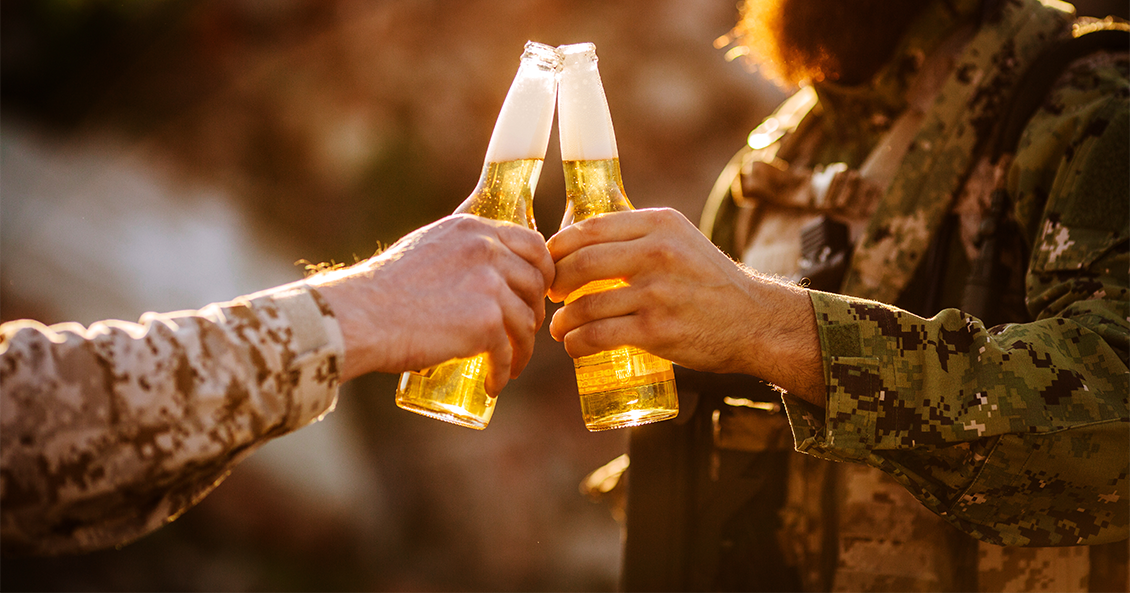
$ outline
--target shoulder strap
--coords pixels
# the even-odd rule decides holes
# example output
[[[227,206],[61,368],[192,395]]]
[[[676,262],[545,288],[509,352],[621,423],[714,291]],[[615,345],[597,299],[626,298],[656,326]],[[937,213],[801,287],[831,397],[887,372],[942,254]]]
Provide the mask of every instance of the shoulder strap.
[[[1010,202],[1004,186],[1005,175],[1024,129],[1063,72],[1075,61],[1099,51],[1130,51],[1130,30],[1120,27],[1101,29],[1051,44],[1026,72],[1012,98],[1011,105],[1004,112],[1008,115],[998,126],[988,148],[988,155],[995,168],[995,181],[990,200],[990,209],[979,230],[980,254],[972,263],[962,298],[962,310],[982,320],[988,325],[1004,320],[998,319],[995,304],[999,302],[999,282],[1001,278],[999,252]]]
[[[983,25],[965,48],[951,74],[934,99],[909,151],[899,164],[896,173],[857,244],[841,289],[843,293],[891,304],[897,300],[921,266],[930,245],[952,207],[952,203],[984,149],[994,127],[1003,116],[1000,107],[1006,104],[1027,68],[1053,40],[1070,35],[1071,17],[1057,6],[1034,0],[1013,0],[1003,3],[998,18]]]
[[[1015,149],[1025,127],[1045,98],[1053,85],[1070,64],[1093,53],[1104,51],[1130,50],[1130,30],[1123,28],[1109,28],[1058,41],[1045,50],[1026,72],[1019,84],[1006,118],[998,129],[989,153],[994,163],[998,161],[1002,155]]]

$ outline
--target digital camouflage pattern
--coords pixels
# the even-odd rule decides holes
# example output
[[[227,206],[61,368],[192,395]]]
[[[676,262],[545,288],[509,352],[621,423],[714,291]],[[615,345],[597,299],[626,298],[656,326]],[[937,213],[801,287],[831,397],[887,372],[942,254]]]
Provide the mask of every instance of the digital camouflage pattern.
[[[320,419],[335,406],[343,349],[342,335],[330,309],[317,293],[301,282],[198,310],[143,316],[138,323],[105,320],[84,328],[75,322],[46,326],[29,320],[0,324],[0,508],[4,553],[58,554],[80,552],[127,543],[175,519],[218,485],[235,465],[263,443]]]
[[[1070,31],[1070,21],[1065,13],[1037,2],[1007,2],[998,22],[982,28],[964,50],[952,74],[941,87],[899,166],[893,179],[856,248],[841,292],[888,303],[894,303],[913,275],[946,214],[952,210],[953,201],[975,159],[974,151],[982,146],[1003,114],[999,111],[1023,75],[1047,45],[1049,39],[1062,37]]]
[[[829,387],[827,422],[820,431],[801,430],[797,436],[800,450],[872,464],[901,480],[923,503],[975,537],[997,544],[1045,546],[1103,543],[1128,537],[1128,467],[1130,463],[1130,375],[1127,370],[1130,307],[1128,237],[1130,230],[1127,56],[1105,55],[1075,64],[1030,123],[1009,174],[1009,193],[1015,197],[1017,220],[1032,254],[1027,270],[1025,301],[1032,321],[991,328],[956,309],[947,309],[928,320],[879,303],[813,292]],[[898,173],[854,258],[852,268],[875,266],[875,271],[847,277],[844,292],[894,300],[891,285],[902,288],[910,274],[900,270],[899,256],[924,252],[929,239],[918,234],[938,215],[926,213],[931,204],[953,202],[928,192],[955,186],[931,171],[925,174]],[[961,152],[959,145],[951,155],[921,157],[924,151],[911,151],[901,167],[918,166],[924,161],[945,160],[947,170]],[[930,121],[916,142],[956,145]],[[876,234],[895,247],[877,249],[867,242]],[[950,112],[942,98],[936,110]],[[1019,39],[1003,52],[1024,45]],[[893,255],[876,259],[876,251]]]
[[[1071,64],[1027,126],[1005,178],[1016,236],[1001,259],[1011,272],[998,298],[1009,307],[1009,324],[993,326],[960,310],[961,292],[988,206],[994,171],[982,147],[1017,81],[1052,41],[1071,36],[1074,19],[1058,2],[1004,0],[998,16],[972,30],[981,2],[932,2],[906,34],[896,56],[869,87],[845,89],[823,82],[802,90],[751,135],[751,143],[728,165],[705,208],[701,228],[724,250],[761,271],[795,278],[800,224],[824,213],[850,225],[854,251],[843,284],[812,292],[829,390],[826,411],[784,394],[796,449],[820,458],[856,463],[838,467],[802,455],[792,461],[780,537],[807,590],[1083,590],[1102,585],[1087,564],[1121,564],[1115,587],[1124,589],[1128,529],[1130,453],[1130,278],[1130,149],[1130,69],[1126,52],[1096,54]],[[936,278],[922,275],[922,264],[948,219],[955,218],[959,240]],[[938,279],[938,308],[911,313],[912,294]],[[982,541],[971,547],[949,525]],[[1080,546],[1069,551],[1036,546]],[[800,178],[813,189],[797,190]]]

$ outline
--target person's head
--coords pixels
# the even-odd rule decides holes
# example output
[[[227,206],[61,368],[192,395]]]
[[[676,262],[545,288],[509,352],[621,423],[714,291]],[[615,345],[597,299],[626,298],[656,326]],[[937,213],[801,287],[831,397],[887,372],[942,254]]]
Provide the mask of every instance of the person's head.
[[[735,29],[736,42],[749,50],[748,56],[766,77],[784,86],[792,86],[825,80],[851,85],[862,83],[870,79],[890,57],[906,27],[926,3],[915,0],[742,0],[740,21]]]

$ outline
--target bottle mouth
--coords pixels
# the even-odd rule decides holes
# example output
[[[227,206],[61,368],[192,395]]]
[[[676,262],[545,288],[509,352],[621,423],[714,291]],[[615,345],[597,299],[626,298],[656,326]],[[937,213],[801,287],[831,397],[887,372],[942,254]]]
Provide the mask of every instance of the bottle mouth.
[[[552,70],[556,71],[560,70],[563,63],[563,57],[558,48],[531,40],[526,42],[522,58],[523,60],[532,59],[537,60],[539,64],[548,70]]]
[[[596,48],[594,43],[588,42],[582,43],[560,45],[556,48],[566,63],[576,63],[586,60],[597,61]]]

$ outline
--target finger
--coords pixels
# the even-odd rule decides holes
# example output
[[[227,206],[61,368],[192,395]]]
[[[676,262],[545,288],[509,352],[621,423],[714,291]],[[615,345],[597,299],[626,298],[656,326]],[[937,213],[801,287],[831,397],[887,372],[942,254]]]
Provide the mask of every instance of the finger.
[[[555,268],[553,260],[546,246],[544,237],[536,231],[513,224],[507,223],[502,223],[495,229],[501,242],[515,254],[530,264],[540,273],[542,282],[539,298],[543,298],[546,291],[552,283],[555,273]]]
[[[513,354],[510,340],[503,332],[492,332],[495,336],[486,353],[487,370],[484,387],[488,394],[492,396],[497,396],[510,379]]]
[[[484,381],[484,389],[490,397],[498,397],[501,392],[510,379],[509,365],[499,365],[495,363],[498,359],[488,356],[486,361],[487,367],[487,374]]]
[[[550,238],[547,243],[547,248],[555,262],[584,247],[596,244],[620,241],[630,241],[644,236],[665,222],[677,212],[670,209],[642,209],[630,211],[608,213],[581,221],[563,229]]]
[[[562,341],[567,352],[573,359],[629,345],[639,346],[640,333],[637,316],[629,315],[620,317],[606,318],[585,324],[567,333]]]
[[[482,265],[499,275],[510,289],[527,302],[530,308],[544,311],[544,297],[548,286],[546,278],[547,272],[552,278],[553,266],[540,234],[514,224],[464,214],[447,217],[453,229],[454,238],[449,238],[447,244],[458,242],[463,246],[459,254],[464,260],[464,266],[469,268],[474,264]],[[472,286],[473,290],[482,286]]]
[[[553,302],[561,302],[578,289],[592,281],[607,279],[621,279],[629,282],[649,260],[643,255],[647,245],[645,237],[632,240],[595,244],[584,247],[557,261],[557,273],[547,295]]]
[[[534,329],[539,328],[544,320],[546,287],[543,273],[527,261],[509,252],[503,260],[496,263],[496,267],[504,279],[509,290],[524,303],[526,307],[534,313],[536,320]]]
[[[531,358],[536,337],[536,331],[540,324],[538,313],[544,318],[544,307],[534,310],[527,306],[524,301],[512,294],[505,294],[500,297],[500,305],[503,317],[503,323],[510,346],[511,356],[509,377],[516,377],[525,367]]]
[[[580,249],[591,245],[610,242],[632,240],[647,233],[647,228],[641,211],[628,211],[604,214],[578,222],[562,229],[547,240],[547,248],[555,262]]]
[[[557,273],[548,295],[551,300],[560,302],[576,289],[593,280],[612,278],[624,279],[630,283],[642,272],[664,270],[682,261],[684,246],[697,237],[706,240],[681,213],[668,207],[609,214],[577,223],[577,232],[569,233],[570,226],[549,240],[548,247],[557,264]]]
[[[556,311],[550,325],[550,331],[555,340],[561,341],[565,335],[580,326],[600,319],[625,316],[636,313],[641,307],[640,292],[629,285],[597,293],[586,295],[562,307]]]

